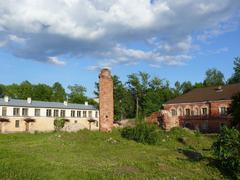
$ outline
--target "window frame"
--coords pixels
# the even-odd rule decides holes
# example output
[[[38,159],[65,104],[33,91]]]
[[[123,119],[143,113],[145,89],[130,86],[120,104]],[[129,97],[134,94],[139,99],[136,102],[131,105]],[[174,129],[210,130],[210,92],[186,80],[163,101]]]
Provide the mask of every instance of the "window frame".
[[[60,117],[64,118],[66,115],[66,110],[60,110]]]
[[[46,109],[46,117],[52,117],[52,109]]]
[[[28,108],[22,108],[22,116],[24,117],[28,116],[29,110]]]
[[[58,109],[54,109],[53,112],[53,116],[55,117],[59,117],[59,110]]]
[[[177,110],[175,109],[171,109],[171,113],[172,117],[178,116],[177,115]]]
[[[81,112],[83,111],[77,111],[77,117],[80,117],[81,119],[82,113]]]
[[[20,116],[20,108],[18,108],[14,107],[13,110],[13,116]],[[17,109],[17,114],[16,112]]]
[[[7,107],[2,107],[2,116],[7,116]]]
[[[83,118],[87,118],[87,111],[83,111]]]
[[[36,109],[35,107],[34,112],[35,117],[40,117],[41,113],[41,110],[37,108]],[[37,113],[38,111],[39,113],[40,114]]]
[[[71,110],[71,117],[75,117],[75,110]]]
[[[20,126],[20,120],[15,120],[15,128],[19,128]]]

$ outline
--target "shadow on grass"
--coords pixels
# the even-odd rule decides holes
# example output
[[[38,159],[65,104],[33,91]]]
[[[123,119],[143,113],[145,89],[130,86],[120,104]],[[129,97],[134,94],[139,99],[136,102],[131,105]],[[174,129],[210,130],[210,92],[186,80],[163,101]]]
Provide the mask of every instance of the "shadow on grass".
[[[209,164],[207,164],[211,167],[216,168],[220,171],[224,178],[225,179],[237,179],[237,178],[231,170],[227,170],[221,167],[221,163],[217,160],[213,158],[208,157],[210,158],[208,158]]]
[[[187,157],[189,161],[199,161],[203,159],[204,158],[202,154],[193,149],[184,149],[180,148],[179,147],[178,152],[183,154]]]

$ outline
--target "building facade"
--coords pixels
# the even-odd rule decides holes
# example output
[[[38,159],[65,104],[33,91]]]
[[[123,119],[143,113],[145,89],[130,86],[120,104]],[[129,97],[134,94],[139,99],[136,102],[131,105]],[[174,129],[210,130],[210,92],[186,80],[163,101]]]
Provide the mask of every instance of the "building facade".
[[[174,127],[186,127],[192,129],[199,130],[203,132],[218,132],[223,125],[230,126],[232,118],[229,113],[229,109],[231,102],[231,97],[240,91],[240,84],[234,84],[230,85],[215,87],[211,87],[195,89],[183,95],[169,101],[163,104],[163,110],[160,112],[155,112],[149,117],[148,122],[157,122],[158,124],[166,129],[170,129]]]
[[[31,97],[26,100],[12,99],[6,96],[6,97],[0,99],[0,133],[21,132],[37,132],[35,131],[43,132],[52,131],[55,129],[54,124],[54,120],[58,118],[65,119],[65,126],[71,126],[75,125],[79,127],[79,129],[84,129],[99,130],[99,111],[94,106],[90,105],[86,102],[85,104],[74,104],[65,102],[61,103],[57,102],[32,101]]]

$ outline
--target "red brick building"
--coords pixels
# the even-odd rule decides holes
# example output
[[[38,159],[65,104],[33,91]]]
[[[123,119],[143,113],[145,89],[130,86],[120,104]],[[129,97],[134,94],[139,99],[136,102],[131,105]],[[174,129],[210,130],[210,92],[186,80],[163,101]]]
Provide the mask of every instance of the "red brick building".
[[[224,125],[230,126],[232,118],[229,112],[229,107],[231,103],[231,99],[233,95],[240,91],[240,82],[239,84],[235,84],[223,86],[202,88],[195,89],[189,92],[167,102],[163,105],[163,109],[160,113],[155,113],[149,118],[149,122],[153,121],[157,122],[166,129],[169,129],[173,127],[186,127],[192,129],[197,129],[203,132],[215,132],[219,131],[220,127]]]

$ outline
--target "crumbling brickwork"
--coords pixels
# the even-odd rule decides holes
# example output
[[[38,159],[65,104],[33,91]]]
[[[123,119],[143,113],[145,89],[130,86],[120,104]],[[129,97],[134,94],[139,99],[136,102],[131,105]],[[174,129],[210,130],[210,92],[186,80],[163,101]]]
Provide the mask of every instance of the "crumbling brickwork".
[[[100,123],[100,131],[106,132],[110,132],[112,130],[113,126],[114,107],[113,101],[114,103],[113,96],[113,83],[111,73],[108,69],[102,69],[100,74],[99,77],[99,103],[100,117],[99,121]]]

